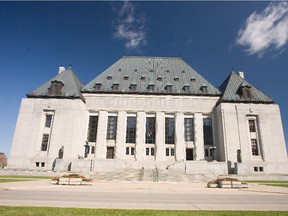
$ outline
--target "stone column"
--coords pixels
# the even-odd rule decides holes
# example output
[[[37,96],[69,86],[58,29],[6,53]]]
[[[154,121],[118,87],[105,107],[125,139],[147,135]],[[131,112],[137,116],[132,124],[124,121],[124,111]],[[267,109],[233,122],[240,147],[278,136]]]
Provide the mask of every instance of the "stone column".
[[[175,157],[176,161],[179,161],[184,160],[185,154],[185,147],[184,130],[184,114],[182,113],[176,113],[175,116],[175,154],[176,152]]]
[[[156,151],[156,161],[165,161],[165,114],[162,112],[157,112],[156,115]]]
[[[127,116],[127,113],[124,111],[119,111],[118,113],[117,122],[117,126],[116,143],[115,154],[116,158],[120,159],[124,159],[125,155],[125,151],[126,135]]]
[[[194,138],[195,160],[204,160],[204,145],[203,128],[203,117],[202,113],[195,113],[194,116],[194,122],[195,134]]]
[[[145,156],[145,143],[146,121],[146,116],[145,112],[138,112],[137,115],[136,132],[136,156],[135,154],[137,162],[138,161],[143,161]]]
[[[100,159],[105,159],[106,157],[106,136],[107,130],[108,112],[106,111],[99,111],[98,124],[97,134],[95,150],[95,158]]]

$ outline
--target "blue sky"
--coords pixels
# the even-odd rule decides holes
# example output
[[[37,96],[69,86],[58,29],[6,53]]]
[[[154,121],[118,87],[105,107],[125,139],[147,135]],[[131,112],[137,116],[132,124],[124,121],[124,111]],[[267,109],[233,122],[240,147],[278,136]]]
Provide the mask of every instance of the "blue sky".
[[[0,96],[0,152],[4,152],[9,155],[21,99],[28,93],[57,74],[59,66],[67,66],[71,65],[83,83],[87,83],[117,60],[124,55],[163,56],[180,56],[197,71],[215,86],[220,86],[230,72],[232,67],[235,71],[241,70],[245,72],[245,78],[251,83],[273,99],[280,105],[284,127],[285,136],[288,137],[288,111],[287,107],[288,77],[288,2],[281,2],[163,2],[0,2],[0,62],[2,86],[2,92]]]

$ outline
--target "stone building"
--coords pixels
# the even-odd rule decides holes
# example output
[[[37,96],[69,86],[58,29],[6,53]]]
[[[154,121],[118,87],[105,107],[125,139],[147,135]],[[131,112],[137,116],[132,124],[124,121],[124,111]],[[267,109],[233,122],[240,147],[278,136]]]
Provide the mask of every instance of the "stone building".
[[[287,155],[279,107],[274,101],[244,79],[244,73],[238,73],[232,72],[218,89],[209,82],[184,61],[180,58],[152,57],[122,57],[88,84],[84,86],[71,68],[60,67],[57,75],[30,93],[22,101],[20,109],[9,161],[9,168],[25,168],[29,169],[85,171],[112,170],[124,168],[144,168],[177,169],[192,173],[226,174],[231,173],[245,174],[258,173],[288,173]]]

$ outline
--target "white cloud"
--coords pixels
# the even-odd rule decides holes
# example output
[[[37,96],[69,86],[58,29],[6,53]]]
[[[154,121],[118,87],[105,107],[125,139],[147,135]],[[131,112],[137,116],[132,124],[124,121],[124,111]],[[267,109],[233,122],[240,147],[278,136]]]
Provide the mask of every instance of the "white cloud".
[[[122,6],[119,8],[113,8],[113,10],[117,15],[118,16],[116,21],[114,21],[113,26],[115,28],[115,32],[113,34],[116,39],[123,40],[125,41],[125,48],[128,49],[136,49],[147,44],[146,37],[145,17],[143,14],[135,13],[136,7],[132,3],[128,1],[124,1]]]
[[[288,2],[280,2],[278,3],[271,3],[260,13],[253,12],[246,21],[245,26],[240,29],[238,33],[238,36],[236,41],[238,45],[242,45],[247,47],[247,52],[250,54],[257,54],[261,56],[269,49],[273,49],[278,50],[288,43]]]

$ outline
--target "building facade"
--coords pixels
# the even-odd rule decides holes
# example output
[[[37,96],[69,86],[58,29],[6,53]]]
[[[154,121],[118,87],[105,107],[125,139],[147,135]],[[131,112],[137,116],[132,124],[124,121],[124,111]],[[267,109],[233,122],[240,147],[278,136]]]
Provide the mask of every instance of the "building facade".
[[[85,171],[112,170],[124,168],[143,168],[178,169],[191,173],[214,174],[288,173],[287,155],[279,107],[274,101],[244,79],[244,74],[232,72],[218,89],[216,88],[180,58],[148,57],[122,57],[88,84],[84,86],[71,68],[59,67],[59,74],[28,94],[21,104],[16,127],[8,165],[9,168],[20,168],[50,170],[68,170],[78,172]]]

